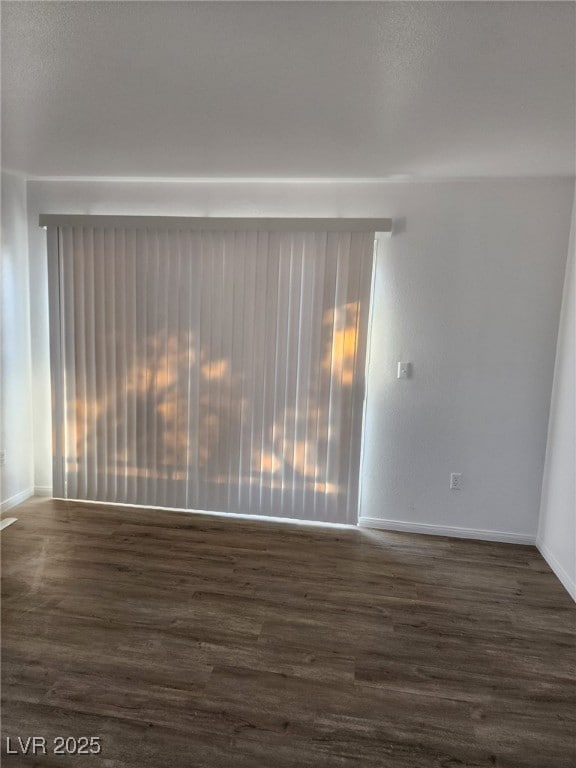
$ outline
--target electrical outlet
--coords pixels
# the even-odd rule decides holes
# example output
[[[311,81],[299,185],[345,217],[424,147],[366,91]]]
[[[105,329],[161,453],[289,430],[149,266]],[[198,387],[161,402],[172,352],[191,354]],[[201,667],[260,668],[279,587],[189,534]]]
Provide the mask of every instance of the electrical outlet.
[[[450,490],[462,490],[462,473],[451,473],[450,478]]]

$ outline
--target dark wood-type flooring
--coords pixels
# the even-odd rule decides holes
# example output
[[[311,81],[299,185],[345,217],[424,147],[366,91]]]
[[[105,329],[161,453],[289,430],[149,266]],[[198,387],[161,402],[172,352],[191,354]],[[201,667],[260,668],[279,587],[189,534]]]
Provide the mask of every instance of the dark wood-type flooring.
[[[535,548],[384,532],[306,527],[166,512],[59,506],[37,498],[10,512],[19,521],[2,532],[2,625],[3,765],[111,768],[330,768],[357,766],[364,768],[455,768],[459,766],[571,768],[576,764],[575,639],[576,607]],[[6,738],[34,736],[59,736],[101,736],[102,754],[98,756],[6,756]]]

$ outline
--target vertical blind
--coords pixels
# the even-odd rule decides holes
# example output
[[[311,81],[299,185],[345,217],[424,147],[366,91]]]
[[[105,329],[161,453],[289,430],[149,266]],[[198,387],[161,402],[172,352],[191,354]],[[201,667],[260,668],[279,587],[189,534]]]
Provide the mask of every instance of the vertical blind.
[[[358,494],[363,390],[374,231],[214,231],[179,228],[82,225],[48,226],[53,408],[54,497],[340,522],[356,522]]]

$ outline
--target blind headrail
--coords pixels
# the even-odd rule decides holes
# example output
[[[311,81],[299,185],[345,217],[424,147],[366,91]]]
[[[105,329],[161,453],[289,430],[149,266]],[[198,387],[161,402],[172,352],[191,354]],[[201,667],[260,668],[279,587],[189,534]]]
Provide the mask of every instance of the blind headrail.
[[[39,214],[39,227],[60,227],[79,226],[99,228],[192,230],[203,231],[274,231],[278,232],[297,231],[334,231],[392,233],[392,218],[297,218],[201,217],[105,215]]]

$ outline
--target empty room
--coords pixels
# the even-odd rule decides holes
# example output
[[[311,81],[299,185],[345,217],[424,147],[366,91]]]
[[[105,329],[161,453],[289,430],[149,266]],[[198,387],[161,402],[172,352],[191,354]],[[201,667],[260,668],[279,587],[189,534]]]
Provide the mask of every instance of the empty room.
[[[576,2],[460,2],[77,0],[4,0],[1,4],[1,315],[0,474],[2,766],[19,768],[576,768],[576,219]]]

